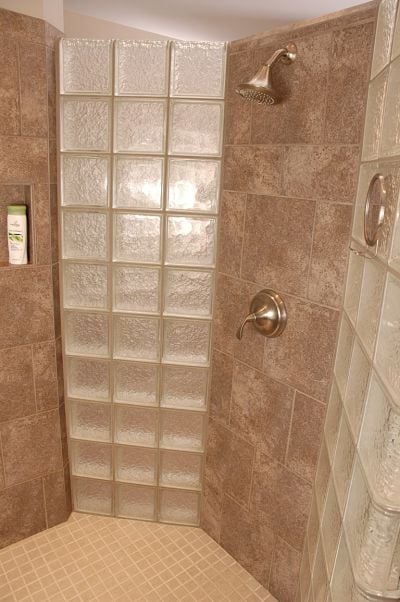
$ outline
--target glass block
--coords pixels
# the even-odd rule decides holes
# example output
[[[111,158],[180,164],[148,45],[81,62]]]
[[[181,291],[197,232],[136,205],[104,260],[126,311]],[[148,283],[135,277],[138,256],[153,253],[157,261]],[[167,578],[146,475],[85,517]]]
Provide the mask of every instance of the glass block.
[[[115,120],[114,151],[119,152],[154,153],[163,153],[165,141],[165,121],[166,105],[165,101],[147,100],[143,101],[135,100],[125,100],[119,99],[115,104]]]
[[[65,349],[67,354],[85,355],[89,355],[105,357],[109,355],[109,319],[108,314],[97,313],[71,312],[64,312],[64,325]]]
[[[331,577],[333,569],[338,542],[341,528],[341,516],[332,479],[330,479],[326,499],[324,512],[321,527],[321,531],[327,569],[329,578]]]
[[[156,489],[152,487],[135,486],[123,484],[116,485],[116,515],[120,517],[154,521],[156,517]]]
[[[112,477],[112,449],[111,445],[104,443],[99,443],[84,441],[78,441],[73,440],[69,441],[71,457],[71,466],[72,474],[76,476],[83,476],[110,480]]]
[[[344,403],[349,421],[355,440],[357,439],[362,418],[363,408],[365,402],[368,384],[370,369],[370,364],[360,345],[356,338],[353,348],[350,365],[349,376],[345,394]]]
[[[114,401],[122,403],[156,406],[158,402],[159,367],[155,365],[135,363],[131,362],[114,362]]]
[[[398,155],[400,152],[400,68],[400,57],[392,63],[390,68],[387,92],[386,97],[383,123],[381,145],[380,149],[381,155],[386,156]]]
[[[343,514],[344,511],[353,465],[355,453],[355,449],[351,434],[344,413],[342,415],[332,472],[336,489],[338,504]]]
[[[387,71],[385,71],[371,82],[369,86],[365,123],[362,158],[365,161],[376,159],[378,156],[383,120],[383,111],[387,85]]]
[[[371,598],[365,597],[359,591],[355,583],[352,571],[350,558],[343,531],[340,539],[331,586],[332,597],[333,601],[360,602],[364,602],[367,600],[371,600]]]
[[[105,360],[98,360],[74,357],[67,358],[67,392],[70,397],[103,401],[108,401],[110,396],[109,362]]]
[[[114,259],[124,261],[133,261],[143,263],[159,263],[161,259],[161,247],[160,243],[161,223],[161,216],[133,214],[125,214],[119,213],[114,216]]]
[[[163,375],[161,399],[161,405],[166,407],[187,408],[191,408],[201,410],[206,408],[208,377],[208,370],[201,368],[174,366],[165,365],[162,369]]]
[[[114,266],[113,272],[114,276],[114,310],[147,313],[160,313],[160,293],[159,289],[160,281],[160,272],[159,268],[147,268],[132,266]]]
[[[385,272],[377,261],[366,260],[364,270],[360,302],[357,320],[357,325],[356,329],[370,356],[372,356],[375,343],[385,279]]]
[[[114,316],[114,357],[122,359],[127,358],[141,360],[158,360],[159,356],[159,340],[160,336],[159,329],[159,320],[152,318],[142,318],[130,316],[121,316]]]
[[[379,329],[376,354],[376,361],[379,373],[392,393],[395,401],[400,405],[400,324],[399,316],[400,298],[400,281],[389,273],[388,277],[381,319]]]
[[[167,90],[168,58],[168,41],[126,40],[118,40],[116,43],[116,94],[122,95],[159,96],[167,96]]]
[[[63,257],[68,258],[96,259],[101,260],[107,259],[108,252],[107,235],[107,214],[98,212],[80,212],[64,211],[62,215],[62,229]]]
[[[371,71],[371,79],[388,64],[390,59],[393,33],[395,25],[395,20],[397,4],[397,0],[384,0],[380,3],[379,8],[375,37],[375,43]]]
[[[73,478],[72,480],[74,503],[74,510],[95,514],[111,515],[112,511],[112,483],[107,481],[79,478]]]
[[[225,53],[226,55],[225,43],[221,42],[195,42],[177,41],[172,43],[171,72],[171,96],[219,98],[224,98],[225,62]]]
[[[334,371],[339,390],[343,399],[347,383],[350,361],[354,337],[350,324],[344,314],[341,321],[335,361]]]
[[[171,101],[170,129],[169,140],[169,152],[173,154],[196,155],[221,155],[222,151],[222,134],[223,112],[223,103],[219,102],[209,102],[179,101]]]
[[[86,439],[104,442],[111,442],[111,405],[72,400],[68,402],[70,419],[69,420],[70,436],[81,439]]]
[[[203,451],[204,439],[205,421],[204,414],[196,412],[178,411],[169,411],[163,410],[161,413],[161,424],[160,429],[161,447],[180,450],[199,451]]]
[[[61,56],[60,83],[61,93],[80,93],[111,94],[112,88],[112,40],[79,39],[65,38],[61,40]]]
[[[117,446],[115,450],[115,480],[127,482],[150,485],[157,485],[157,451],[152,449],[136,448],[138,447]]]
[[[389,263],[396,271],[400,272],[400,164],[395,165],[391,164],[386,168],[390,173],[390,180],[386,175],[386,183],[389,179],[389,195],[392,200],[390,204],[392,208],[390,226],[393,231],[393,236],[392,238],[389,259]],[[387,238],[390,241],[389,235]]]
[[[164,312],[170,314],[204,316],[211,316],[212,308],[213,286],[213,276],[211,272],[187,270],[169,269],[165,273],[165,291]]]
[[[364,235],[364,215],[365,201],[369,185],[372,178],[380,169],[377,162],[373,162],[371,163],[361,164],[360,168],[356,200],[353,227],[353,236],[365,247],[366,245]],[[352,243],[352,248],[353,246],[358,250],[363,251],[364,249]]]
[[[346,286],[345,291],[344,308],[354,327],[356,323],[362,282],[365,258],[355,253],[350,253],[349,259],[349,263]]]
[[[216,225],[216,220],[213,218],[194,218],[173,216],[175,217],[168,217],[167,226],[167,237],[166,260],[169,264],[204,266],[213,266],[215,261],[216,239],[217,230]]]
[[[313,568],[312,581],[312,587],[313,597],[310,599],[313,600],[326,601],[326,596],[328,584],[328,578],[326,570],[326,564],[324,555],[324,551],[322,545],[321,538],[319,538],[316,550],[315,560]]]
[[[114,170],[114,207],[125,207],[149,209],[160,209],[162,205],[163,163],[163,158],[126,157],[122,156],[115,157]]]
[[[110,150],[111,112],[111,105],[109,100],[96,98],[73,98],[63,97],[61,101],[60,132],[61,134],[61,150],[90,151],[102,151],[106,152]]]
[[[160,477],[160,485],[170,487],[193,489],[199,490],[201,487],[202,455],[177,452],[163,451],[161,454]]]
[[[198,526],[199,522],[200,496],[197,492],[189,491],[164,489],[160,491],[160,521]]]
[[[61,159],[61,197],[63,205],[108,206],[109,160],[107,157],[99,157],[93,156],[91,157],[62,154]]]
[[[216,213],[218,209],[219,188],[220,176],[220,162],[211,160],[170,159],[169,163],[168,186],[168,209],[174,210],[195,211],[202,211]]]
[[[330,460],[332,463],[336,447],[342,410],[342,406],[340,396],[335,382],[333,382],[330,394],[324,429],[325,436],[325,440]]]
[[[108,288],[108,269],[106,265],[64,262],[63,269],[64,286],[63,287],[64,307],[69,308],[96,309],[106,309],[108,305],[108,298],[107,294]]]
[[[376,248],[378,256],[386,263],[390,252],[396,218],[398,219],[397,210],[400,188],[400,163],[397,157],[391,161],[385,160],[379,162],[377,172],[381,173],[385,178],[386,197],[384,204],[385,212],[383,222],[379,230],[379,240]]]
[[[400,53],[400,12],[398,11],[397,10],[397,15],[394,33],[393,37],[392,50],[392,60],[397,57]]]
[[[115,441],[118,443],[136,445],[147,447],[156,447],[157,443],[158,410],[154,409],[144,409],[131,406],[115,406]]]
[[[174,320],[163,320],[164,331],[163,350],[163,360],[169,362],[190,363],[207,365],[209,360],[210,332],[210,322],[206,321]]]

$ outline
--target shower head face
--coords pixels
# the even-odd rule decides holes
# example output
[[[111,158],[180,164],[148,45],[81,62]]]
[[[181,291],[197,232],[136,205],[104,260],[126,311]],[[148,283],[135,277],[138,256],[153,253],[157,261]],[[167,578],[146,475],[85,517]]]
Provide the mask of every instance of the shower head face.
[[[279,99],[274,90],[270,87],[256,86],[250,83],[246,84],[240,84],[237,89],[236,92],[242,96],[246,100],[255,102],[258,104],[272,105],[278,103]]]

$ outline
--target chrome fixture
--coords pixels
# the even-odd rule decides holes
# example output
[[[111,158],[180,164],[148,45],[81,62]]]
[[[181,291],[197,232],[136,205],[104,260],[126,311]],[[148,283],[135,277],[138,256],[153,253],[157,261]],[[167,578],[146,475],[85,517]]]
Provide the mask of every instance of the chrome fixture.
[[[386,179],[382,174],[377,173],[371,179],[366,196],[364,210],[364,238],[365,242],[368,247],[375,247],[373,256],[369,255],[350,246],[350,250],[357,255],[370,259],[376,256],[378,251],[379,236],[379,232],[384,222],[386,197],[387,193],[386,188]]]
[[[280,61],[285,64],[290,64],[295,60],[297,53],[297,48],[294,43],[289,42],[286,47],[275,51],[269,60],[259,68],[256,74],[249,82],[238,85],[236,92],[241,95],[244,99],[257,102],[259,104],[274,104],[278,103],[280,99],[278,94],[272,86],[271,75],[271,71],[272,67],[276,62]]]
[[[284,302],[280,295],[276,292],[270,289],[265,289],[258,292],[253,298],[250,305],[250,312],[243,321],[237,331],[236,335],[239,340],[242,339],[244,327],[248,322],[252,322],[254,327],[265,336],[271,338],[280,336],[286,327],[287,319],[287,314]]]

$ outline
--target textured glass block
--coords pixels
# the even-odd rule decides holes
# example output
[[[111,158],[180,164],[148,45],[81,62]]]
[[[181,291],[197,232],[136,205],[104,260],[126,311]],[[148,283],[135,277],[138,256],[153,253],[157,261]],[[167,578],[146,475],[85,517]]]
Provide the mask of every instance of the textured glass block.
[[[356,329],[370,356],[372,356],[375,343],[385,279],[385,272],[377,261],[366,260],[364,270],[360,302],[357,320],[357,325]]]
[[[385,160],[379,162],[377,172],[381,173],[385,178],[386,197],[384,203],[385,212],[383,222],[379,230],[379,241],[376,248],[378,256],[386,263],[388,259],[390,251],[396,219],[398,219],[397,208],[399,198],[400,186],[400,163],[397,157],[391,161]]]
[[[330,479],[326,499],[324,512],[321,527],[321,531],[326,562],[329,578],[332,573],[341,527],[341,516],[332,479]]]
[[[61,59],[60,82],[61,93],[82,93],[111,94],[112,74],[112,40],[71,39],[65,38],[61,40]]]
[[[168,217],[167,228],[167,238],[166,261],[171,264],[176,264],[202,266],[212,266],[215,261],[216,237],[217,231],[215,218],[200,218],[178,217]]]
[[[343,531],[342,533],[339,544],[335,566],[331,584],[332,601],[361,602],[372,599],[363,596],[357,589],[352,571],[350,558]]]
[[[387,70],[370,83],[369,88],[367,105],[365,122],[363,146],[362,157],[364,161],[376,159],[378,156],[383,120],[383,112],[387,83]]]
[[[106,309],[108,305],[107,291],[108,273],[108,269],[106,265],[63,262],[63,271],[64,284],[63,288],[64,307],[68,308],[99,309]]]
[[[171,72],[171,96],[196,97],[210,97],[223,98],[224,94],[225,66],[225,53],[226,55],[225,43],[221,42],[195,42],[177,41],[172,43]]]
[[[134,483],[153,485],[157,484],[157,451],[152,449],[146,449],[129,446],[117,446],[115,450],[115,476],[116,480]]]
[[[158,410],[153,409],[143,409],[130,406],[115,406],[115,419],[114,423],[115,433],[115,441],[118,443],[136,445],[147,447],[156,447],[157,443]]]
[[[156,489],[151,487],[132,486],[131,485],[120,484],[116,486],[116,515],[122,517],[153,521],[156,517]]]
[[[61,196],[63,205],[78,205],[101,206],[108,206],[109,158],[92,156],[94,157],[79,156],[63,154],[61,157]]]
[[[165,138],[165,121],[166,105],[165,101],[147,100],[125,100],[119,99],[115,104],[115,120],[114,151],[119,152],[154,153],[162,153],[164,150]]]
[[[360,297],[364,265],[364,257],[351,252],[349,258],[349,263],[346,286],[344,304],[344,309],[354,326],[356,323]]]
[[[64,312],[64,325],[65,349],[67,354],[88,355],[100,356],[105,357],[109,355],[109,319],[108,314],[75,312]]]
[[[95,514],[111,515],[112,511],[112,483],[107,481],[96,480],[81,478],[72,478],[74,505],[74,510]]]
[[[132,266],[114,266],[113,272],[114,274],[114,309],[122,311],[128,311],[144,313],[160,313],[160,294],[159,290],[160,278],[160,270],[157,268],[147,268]]]
[[[144,263],[160,263],[160,248],[161,216],[130,214],[116,214],[114,217],[114,259],[124,261],[132,261]]]
[[[321,538],[319,537],[317,545],[312,577],[312,591],[313,597],[311,597],[311,601],[319,600],[325,602],[326,598],[328,583],[328,578],[326,570],[326,563]]]
[[[400,57],[392,63],[390,68],[388,86],[386,97],[382,132],[381,147],[380,146],[381,155],[385,156],[398,155],[400,152]]]
[[[203,271],[181,270],[166,269],[164,312],[171,314],[202,316],[210,316],[212,309],[213,285],[213,277],[212,273]]]
[[[192,408],[201,410],[206,408],[208,377],[208,370],[203,368],[172,366],[166,365],[162,367],[163,375],[161,401],[161,405],[166,407],[187,408]]]
[[[389,273],[386,289],[378,337],[376,356],[376,361],[379,373],[391,391],[396,402],[400,405],[400,321],[399,317],[400,299],[400,281]]]
[[[110,396],[109,369],[109,362],[102,360],[97,360],[75,357],[67,358],[67,392],[70,397],[103,401],[108,401]]]
[[[169,140],[169,153],[174,154],[197,155],[221,155],[222,151],[222,134],[223,112],[223,103],[215,102],[177,101],[171,103],[170,127]]]
[[[161,424],[160,429],[161,447],[175,449],[180,449],[194,451],[203,451],[205,432],[205,421],[204,414],[196,412],[178,411],[171,411],[163,410],[161,413]]]
[[[119,156],[115,158],[114,170],[114,207],[125,207],[149,209],[160,209],[162,204],[163,164],[163,159],[159,158],[129,157]]]
[[[370,368],[370,363],[367,357],[364,353],[356,338],[353,346],[348,381],[345,394],[344,403],[355,440],[358,436],[367,391]]]
[[[335,382],[333,382],[330,394],[324,429],[325,436],[325,440],[329,457],[332,462],[336,448],[342,410],[342,406],[340,396]]]
[[[158,396],[159,368],[155,365],[129,362],[114,362],[114,401],[122,403],[157,406]]]
[[[343,399],[344,396],[348,378],[348,374],[354,337],[350,324],[344,315],[343,315],[340,327],[339,336],[335,360],[334,372],[335,374],[339,390]]]
[[[83,441],[71,441],[69,442],[71,457],[71,469],[73,475],[104,479],[112,479],[112,446],[104,443],[98,443]]]
[[[177,452],[163,451],[161,454],[160,477],[160,485],[170,487],[180,487],[190,489],[201,489],[202,455]]]
[[[111,442],[111,406],[107,404],[86,402],[82,401],[71,401],[68,402],[70,420],[69,418],[70,436],[81,439],[88,439],[103,442]]]
[[[122,95],[159,96],[167,96],[168,53],[168,41],[129,40],[118,40],[116,43],[116,94]]]
[[[353,226],[353,236],[365,247],[366,245],[364,235],[364,217],[365,201],[369,185],[372,178],[380,169],[377,162],[361,164],[359,174],[355,211]],[[361,251],[364,249],[352,243],[351,246]]]
[[[210,332],[210,322],[206,321],[174,320],[170,319],[163,322],[164,330],[163,357],[164,361],[171,362],[203,364],[204,365],[208,364],[209,358]]]
[[[395,20],[397,4],[397,0],[384,0],[380,3],[375,36],[375,42],[371,72],[371,79],[389,63],[391,50],[393,33],[395,25]]]
[[[196,211],[202,211],[216,213],[218,209],[219,188],[220,174],[220,162],[211,160],[170,159],[169,163],[168,186],[168,208],[173,210]]]
[[[344,413],[342,413],[338,439],[333,466],[333,476],[336,488],[337,500],[342,513],[344,511],[353,465],[355,453],[355,449],[351,433],[348,426]]]
[[[400,53],[400,12],[398,11],[397,10],[397,15],[394,33],[393,37],[392,52],[392,60],[397,57]]]
[[[101,260],[106,259],[108,254],[107,235],[107,218],[106,214],[95,212],[80,212],[64,211],[62,217],[62,229],[63,257],[70,258],[95,259]]]
[[[61,133],[61,150],[94,151],[109,151],[110,147],[111,115],[111,105],[109,100],[96,98],[71,98],[63,97],[61,101],[60,129]]]
[[[197,492],[162,489],[160,493],[160,522],[167,522],[191,525],[197,526],[199,523],[200,496]]]
[[[141,360],[158,360],[159,356],[159,340],[160,336],[159,329],[159,320],[152,318],[138,318],[130,316],[114,316],[114,357],[122,359],[127,358]]]

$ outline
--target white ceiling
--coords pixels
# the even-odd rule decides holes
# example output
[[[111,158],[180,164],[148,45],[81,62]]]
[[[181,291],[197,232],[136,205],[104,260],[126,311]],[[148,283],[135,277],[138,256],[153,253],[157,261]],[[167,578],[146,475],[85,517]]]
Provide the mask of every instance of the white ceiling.
[[[358,0],[64,0],[64,9],[128,26],[175,38],[197,40],[232,40],[290,23],[323,15],[362,3]]]

